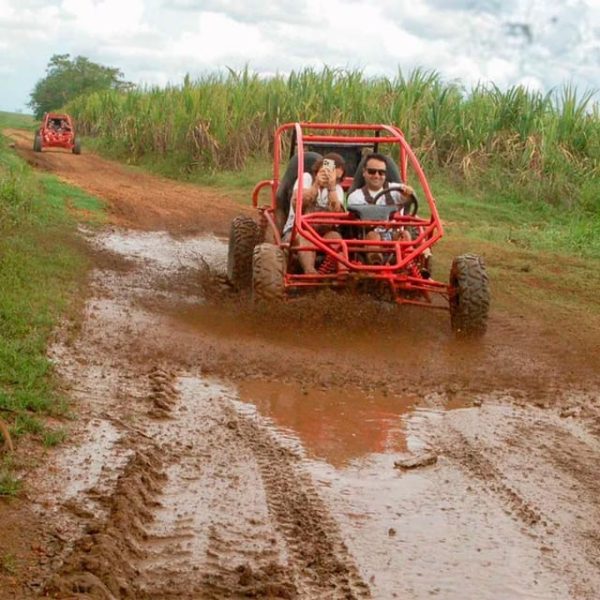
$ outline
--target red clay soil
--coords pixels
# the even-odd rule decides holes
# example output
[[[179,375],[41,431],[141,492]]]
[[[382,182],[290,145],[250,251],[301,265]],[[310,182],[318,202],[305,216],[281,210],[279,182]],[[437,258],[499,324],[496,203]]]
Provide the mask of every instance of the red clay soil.
[[[6,134],[13,140],[20,155],[35,168],[49,172],[99,198],[108,202],[110,221],[116,226],[145,230],[164,230],[176,234],[193,234],[201,232],[212,232],[218,235],[228,235],[231,219],[235,216],[249,210],[209,189],[176,182],[127,167],[83,150],[81,155],[77,156],[61,149],[48,149],[38,153],[32,150],[31,135],[21,130],[5,130]]]

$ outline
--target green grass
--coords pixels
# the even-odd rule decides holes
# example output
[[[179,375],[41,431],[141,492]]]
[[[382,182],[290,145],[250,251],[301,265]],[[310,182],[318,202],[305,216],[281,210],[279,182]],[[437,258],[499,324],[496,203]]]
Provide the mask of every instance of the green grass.
[[[493,292],[494,310],[511,313],[534,314],[539,310],[549,311],[560,319],[573,315],[584,320],[600,318],[600,305],[597,300],[600,283],[600,224],[597,218],[583,217],[579,211],[563,211],[546,204],[524,204],[507,193],[503,198],[488,190],[469,189],[436,175],[430,182],[435,195],[438,209],[444,224],[444,236],[434,249],[434,277],[446,281],[453,256],[469,252],[485,257]]]
[[[48,338],[59,317],[68,310],[72,298],[76,295],[87,267],[87,260],[73,239],[63,243],[67,229],[52,220],[45,219],[39,224],[20,227],[16,231],[6,234],[0,241],[0,340],[0,409],[7,408],[11,410],[41,412],[48,414],[64,411],[54,388],[51,365],[45,354]],[[56,220],[62,220],[62,214]]]
[[[6,139],[0,136],[0,415],[8,422],[13,436],[32,435],[49,447],[63,440],[64,434],[59,430],[50,430],[44,425],[43,416],[65,416],[67,409],[66,400],[58,390],[57,380],[46,352],[50,336],[61,318],[77,318],[78,303],[85,288],[85,279],[89,263],[84,245],[77,235],[78,222],[94,225],[104,220],[103,203],[49,175],[37,175],[9,147]],[[15,487],[8,468],[3,466],[0,488],[9,494]],[[3,122],[11,120],[2,115]]]
[[[103,210],[105,205],[102,201],[77,188],[64,183],[52,176],[40,176],[40,180],[43,184],[45,193],[44,198],[49,208],[56,211],[72,223],[73,215],[64,212],[65,208],[69,209],[77,214],[82,211],[88,214],[88,224],[98,224],[106,221]]]
[[[22,487],[21,481],[15,477],[13,464],[11,458],[5,458],[4,460],[0,460],[0,496],[14,496],[18,494]]]
[[[67,437],[67,432],[62,429],[46,429],[43,434],[42,441],[43,445],[48,448],[53,447],[62,443]]]
[[[7,128],[18,128],[30,130],[34,128],[37,122],[32,115],[4,112],[0,110],[0,129]]]
[[[272,163],[263,159],[251,159],[241,171],[227,169],[211,172],[212,171],[195,172],[187,176],[187,181],[213,188],[217,191],[244,205],[251,205],[251,200],[253,188],[259,181],[271,179],[273,167]],[[264,191],[260,201],[269,202],[268,191]]]
[[[10,575],[16,574],[17,570],[17,560],[14,554],[10,553],[6,553],[0,556],[0,573],[4,573]]]
[[[445,230],[450,235],[460,236],[473,240],[483,240],[517,248],[568,255],[600,259],[600,214],[586,214],[580,210],[567,210],[539,202],[524,203],[507,193],[500,198],[495,192],[487,190],[474,191],[463,185],[453,185],[443,178],[438,176],[431,183],[440,215],[445,224]]]

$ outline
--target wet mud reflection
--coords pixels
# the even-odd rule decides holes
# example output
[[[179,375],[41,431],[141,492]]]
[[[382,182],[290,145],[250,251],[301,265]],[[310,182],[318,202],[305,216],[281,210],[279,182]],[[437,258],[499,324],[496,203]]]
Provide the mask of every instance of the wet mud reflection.
[[[239,385],[240,401],[255,404],[261,414],[272,419],[280,427],[293,430],[302,442],[309,453],[337,467],[342,467],[354,459],[373,453],[404,452],[408,449],[403,416],[410,412],[419,399],[415,396],[400,397],[366,393],[359,390],[337,389],[318,389],[294,386],[289,384],[251,380]]]

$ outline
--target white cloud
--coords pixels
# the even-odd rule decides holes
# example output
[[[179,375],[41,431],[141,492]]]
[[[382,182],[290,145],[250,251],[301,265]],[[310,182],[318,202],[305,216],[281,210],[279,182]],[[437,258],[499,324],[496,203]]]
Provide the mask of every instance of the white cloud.
[[[241,22],[257,24],[268,22],[289,22],[300,23],[313,21],[318,15],[323,13],[324,6],[311,0],[303,2],[295,0],[279,0],[275,2],[266,2],[262,0],[165,0],[161,5],[166,9],[176,10],[186,12],[213,12],[224,14],[233,19]]]
[[[218,61],[241,56],[246,58],[263,56],[267,51],[269,44],[265,42],[259,30],[251,25],[238,22],[221,13],[203,12],[197,18],[197,24],[193,32],[184,32],[181,37],[170,44],[169,51],[176,56],[188,57],[204,64],[214,64]]]
[[[142,19],[144,12],[144,0],[63,0],[61,6],[62,16],[70,28],[75,28],[83,35],[97,36],[103,38],[121,34],[136,34],[147,29]]]
[[[86,56],[92,61],[123,70],[125,79],[138,83],[178,83],[186,72],[194,76],[229,66],[238,69],[247,64],[260,73],[287,72],[309,66],[360,68],[368,75],[395,75],[399,68],[405,73],[416,67],[437,71],[447,80],[460,79],[467,87],[481,81],[492,81],[503,88],[521,83],[545,91],[571,80],[581,88],[600,88],[600,0],[378,0],[377,4],[359,0],[285,0],[269,3],[257,0],[19,0],[0,0],[0,71],[2,75],[0,109],[23,107],[36,81],[44,76],[49,57],[60,52]]]

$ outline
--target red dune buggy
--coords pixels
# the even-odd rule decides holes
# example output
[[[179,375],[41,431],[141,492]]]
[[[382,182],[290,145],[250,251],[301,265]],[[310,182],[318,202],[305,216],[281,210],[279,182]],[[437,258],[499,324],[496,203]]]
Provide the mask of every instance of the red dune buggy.
[[[258,183],[254,188],[252,202],[258,213],[256,220],[242,215],[233,219],[229,240],[227,274],[230,283],[238,290],[250,289],[255,300],[277,301],[311,289],[325,287],[362,289],[398,303],[450,310],[452,330],[463,336],[482,335],[486,330],[489,305],[488,277],[482,257],[467,254],[454,258],[450,271],[449,283],[438,282],[431,277],[430,263],[432,247],[444,234],[434,199],[422,168],[400,129],[394,126],[373,124],[288,123],[279,127],[275,133],[273,178]],[[346,160],[346,175],[341,183],[344,191],[349,193],[365,185],[363,170],[367,155],[376,152],[385,156],[388,190],[405,189],[410,174],[417,181],[426,201],[420,205],[415,193],[403,206],[370,204],[345,207],[345,212],[320,212],[302,213],[303,173],[310,172],[312,165],[328,152],[336,152]],[[301,252],[317,252],[317,272],[308,274],[301,269],[298,257]],[[295,215],[291,236],[282,237],[282,231],[291,202],[295,203]],[[367,238],[366,232],[377,228],[390,234],[375,240]],[[282,175],[281,155],[284,147],[289,147],[290,158]],[[259,206],[259,196],[264,189],[270,192],[270,203]],[[382,264],[372,264],[368,254],[377,252],[384,257]],[[321,235],[324,229],[340,232],[336,239]],[[297,191],[292,192],[297,180]]]
[[[71,151],[77,155],[81,153],[81,146],[76,134],[73,122],[69,115],[60,113],[46,113],[43,118],[42,123],[34,138],[33,150],[37,152],[41,152],[43,148],[63,148]]]

